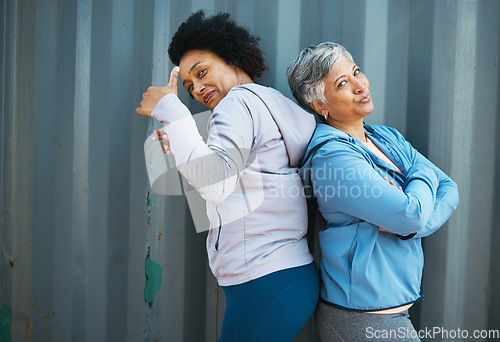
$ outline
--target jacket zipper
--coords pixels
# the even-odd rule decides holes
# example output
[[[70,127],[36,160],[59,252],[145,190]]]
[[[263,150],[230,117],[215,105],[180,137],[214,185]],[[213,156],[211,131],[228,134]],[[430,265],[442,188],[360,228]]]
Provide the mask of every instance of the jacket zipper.
[[[217,212],[219,223],[219,227],[217,239],[215,245],[215,250],[218,251],[219,245],[219,241],[221,232],[222,222],[221,217],[218,211],[217,207],[215,207],[216,212]]]

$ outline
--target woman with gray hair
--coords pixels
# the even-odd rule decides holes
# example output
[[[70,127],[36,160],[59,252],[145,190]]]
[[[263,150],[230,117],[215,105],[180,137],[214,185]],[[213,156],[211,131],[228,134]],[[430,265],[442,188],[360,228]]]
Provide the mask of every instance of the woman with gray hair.
[[[346,49],[339,44],[323,43],[303,50],[288,70],[288,81],[293,94],[300,104],[318,114],[321,119],[310,142],[300,170],[304,185],[316,199],[320,212],[327,222],[319,234],[322,257],[320,268],[322,281],[320,299],[316,312],[318,330],[323,341],[362,341],[366,340],[401,341],[419,341],[419,335],[409,320],[408,309],[423,297],[420,288],[424,260],[420,239],[433,233],[443,225],[457,207],[459,200],[457,186],[448,176],[412,147],[397,130],[386,126],[364,124],[363,119],[373,111],[369,82]]]

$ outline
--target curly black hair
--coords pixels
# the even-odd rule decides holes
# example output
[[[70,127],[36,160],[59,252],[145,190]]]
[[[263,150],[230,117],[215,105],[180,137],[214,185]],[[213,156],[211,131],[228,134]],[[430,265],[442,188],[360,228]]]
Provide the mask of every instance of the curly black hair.
[[[194,13],[184,22],[179,27],[177,31],[174,35],[168,49],[169,57],[174,65],[178,65],[184,54],[192,50],[208,50],[220,57],[228,64],[239,68],[246,72],[252,80],[261,76],[267,68],[264,62],[263,53],[259,46],[259,42],[260,38],[254,36],[246,29],[237,25],[230,17],[228,13],[219,13],[209,18],[205,18],[205,14],[203,9]]]

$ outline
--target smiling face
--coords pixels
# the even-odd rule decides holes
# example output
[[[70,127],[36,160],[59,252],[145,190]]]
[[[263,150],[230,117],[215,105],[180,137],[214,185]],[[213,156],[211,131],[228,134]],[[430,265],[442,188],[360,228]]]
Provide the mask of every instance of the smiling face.
[[[217,105],[227,94],[234,86],[253,82],[250,78],[243,70],[228,64],[221,58],[212,52],[203,50],[191,50],[184,54],[179,64],[180,70],[179,74],[184,86],[195,99],[206,106],[210,109],[214,109]]]
[[[370,114],[373,110],[373,104],[370,93],[370,86],[368,80],[355,63],[343,54],[337,65],[324,80],[325,86],[324,94],[328,103],[317,102],[311,103],[311,107],[322,116],[328,113],[328,122],[332,121],[344,124],[357,121]]]

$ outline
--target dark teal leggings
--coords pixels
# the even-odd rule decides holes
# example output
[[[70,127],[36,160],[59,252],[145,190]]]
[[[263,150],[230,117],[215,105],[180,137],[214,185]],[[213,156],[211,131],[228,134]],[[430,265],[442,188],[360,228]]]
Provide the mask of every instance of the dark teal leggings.
[[[307,265],[278,271],[246,283],[232,286],[222,287],[226,296],[226,308],[223,321],[221,335],[219,342],[268,342],[292,341],[308,321],[314,312],[318,301],[319,291],[319,276],[315,263]]]

